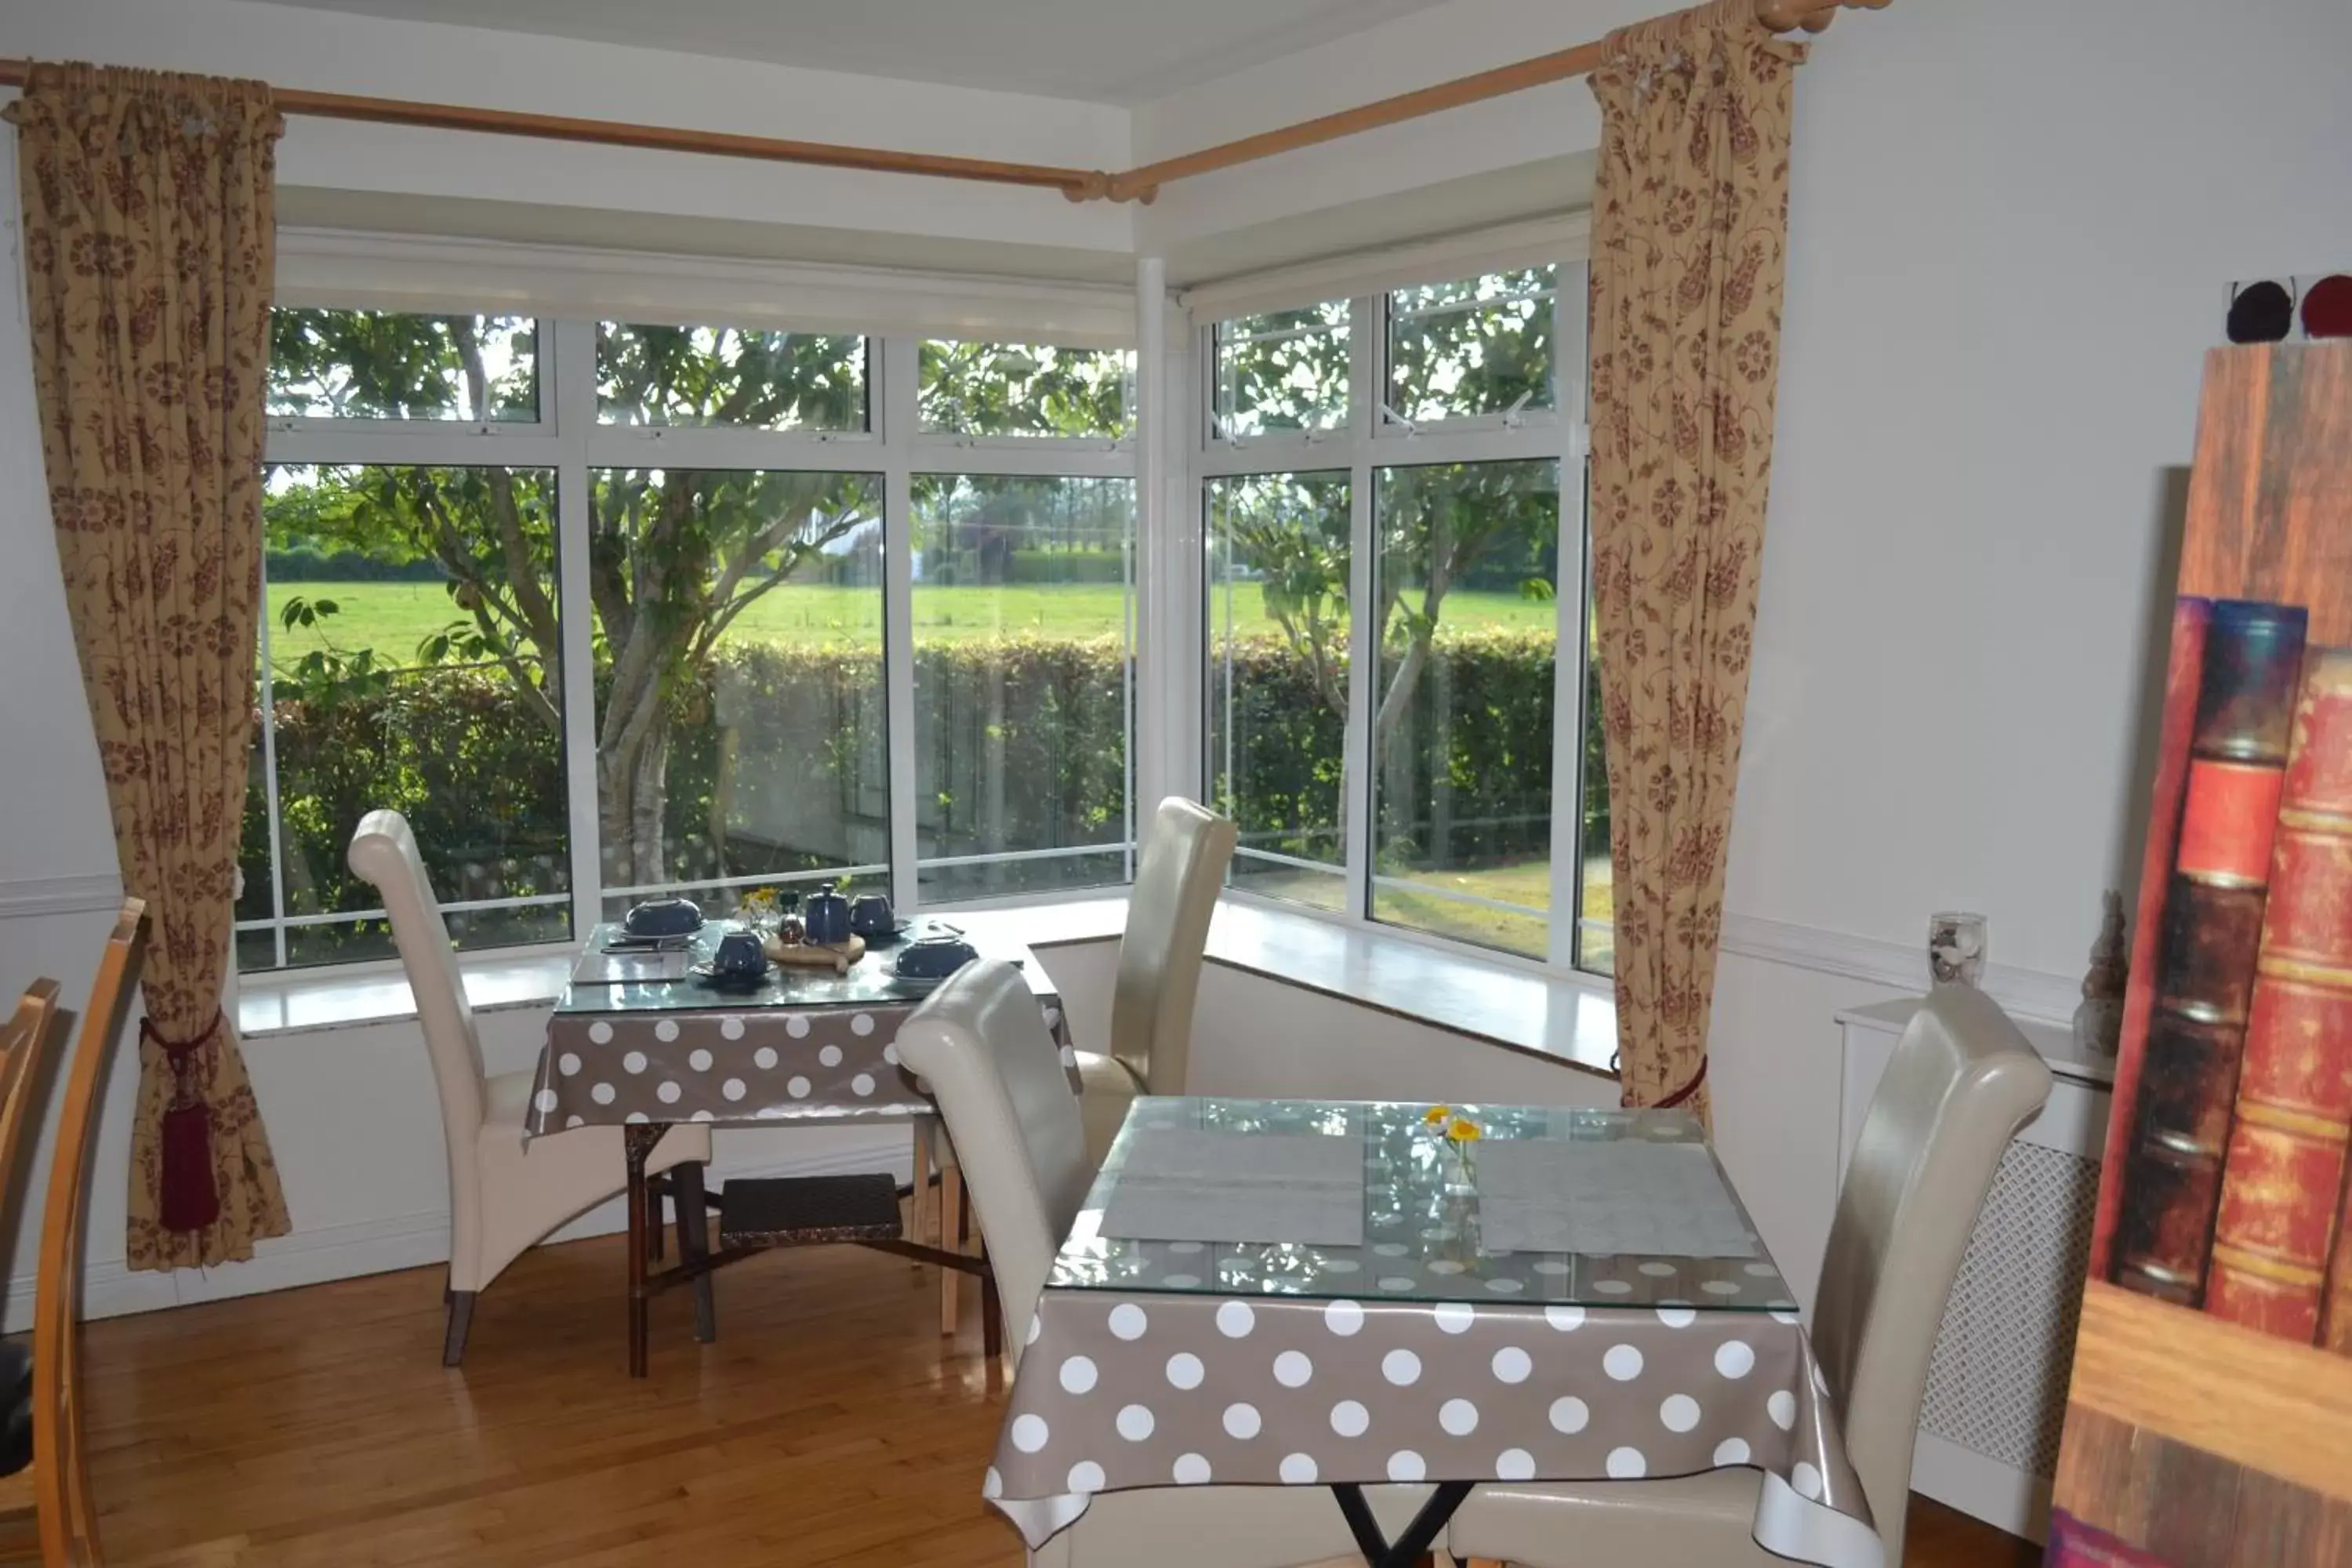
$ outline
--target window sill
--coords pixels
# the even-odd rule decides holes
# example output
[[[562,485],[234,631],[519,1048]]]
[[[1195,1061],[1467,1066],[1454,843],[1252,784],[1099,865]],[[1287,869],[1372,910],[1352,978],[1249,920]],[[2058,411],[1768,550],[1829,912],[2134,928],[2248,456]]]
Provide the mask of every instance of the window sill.
[[[1401,935],[1244,899],[1226,898],[1219,903],[1206,947],[1208,962],[1613,1079],[1614,1001],[1602,982],[1559,976],[1435,947]],[[246,1040],[412,1020],[417,1014],[405,976],[397,967],[369,965],[250,982],[239,988],[238,1031]],[[976,933],[992,929],[1034,949],[1117,940],[1124,930],[1127,900],[1122,894],[1028,906],[936,911],[936,916]],[[460,973],[476,1013],[547,1006],[561,994],[571,968],[571,952],[542,950],[461,959]]]

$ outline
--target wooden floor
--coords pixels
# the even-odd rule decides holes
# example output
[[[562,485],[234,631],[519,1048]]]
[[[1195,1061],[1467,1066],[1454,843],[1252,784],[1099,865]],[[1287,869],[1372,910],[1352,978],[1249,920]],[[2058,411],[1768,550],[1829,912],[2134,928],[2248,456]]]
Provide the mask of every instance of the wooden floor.
[[[1003,1392],[978,1362],[976,1312],[954,1342],[940,1339],[932,1277],[902,1261],[843,1247],[775,1254],[740,1265],[719,1279],[719,1342],[696,1345],[685,1293],[656,1302],[652,1376],[635,1384],[624,1375],[619,1246],[610,1237],[537,1250],[480,1298],[465,1369],[440,1368],[440,1271],[411,1271],[92,1324],[86,1332],[96,1481],[110,1568],[389,1564],[604,1565],[968,1564],[1018,1568],[1018,1539],[978,1498],[979,1475],[994,1443]],[[1923,1500],[1914,1500],[1908,1563],[1936,1568],[2036,1564],[2037,1551]]]

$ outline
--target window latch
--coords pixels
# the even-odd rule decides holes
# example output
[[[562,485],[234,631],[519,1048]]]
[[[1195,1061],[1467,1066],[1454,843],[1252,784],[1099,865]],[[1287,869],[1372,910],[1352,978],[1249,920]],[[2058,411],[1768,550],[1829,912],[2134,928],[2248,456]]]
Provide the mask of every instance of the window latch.
[[[1384,402],[1381,405],[1381,413],[1390,423],[1402,430],[1407,438],[1412,438],[1419,433],[1414,422],[1407,418]]]
[[[1524,423],[1522,411],[1532,396],[1532,387],[1522,392],[1515,402],[1503,414],[1503,424],[1507,428],[1519,428]]]

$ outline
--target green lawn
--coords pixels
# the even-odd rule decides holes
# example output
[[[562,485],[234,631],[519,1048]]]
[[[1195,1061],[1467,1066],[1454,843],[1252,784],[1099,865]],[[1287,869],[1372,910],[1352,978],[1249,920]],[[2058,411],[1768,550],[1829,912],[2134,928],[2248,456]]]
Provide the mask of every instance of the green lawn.
[[[1549,949],[1545,921],[1440,896],[1383,886],[1376,890],[1374,918],[1475,944],[1541,958]],[[1550,866],[1548,859],[1473,869],[1403,871],[1403,879],[1535,910],[1549,907]],[[1345,907],[1341,878],[1244,859],[1235,885],[1260,894],[1335,910]],[[1601,855],[1585,865],[1584,918],[1607,923],[1614,915],[1608,857]],[[1605,967],[1609,949],[1606,932],[1589,936],[1587,961]]]
[[[445,587],[436,583],[290,583],[270,586],[271,661],[281,668],[314,649],[330,647],[348,654],[366,647],[395,665],[410,663],[419,642],[460,617]],[[971,641],[1003,635],[1043,633],[1075,638],[1118,636],[1126,615],[1123,591],[1115,584],[917,587],[914,594],[915,635],[920,642]],[[880,643],[882,604],[877,589],[787,584],[758,599],[736,622],[730,635],[782,644]],[[1556,625],[1555,605],[1505,594],[1458,592],[1445,599],[1442,620],[1448,628],[1549,629]],[[1241,584],[1231,592],[1230,622],[1235,635],[1273,634],[1277,630],[1264,614],[1257,584]],[[333,600],[339,610],[314,627],[287,629],[277,616],[296,596],[313,602]],[[1228,605],[1220,598],[1213,629],[1221,636],[1227,626]]]

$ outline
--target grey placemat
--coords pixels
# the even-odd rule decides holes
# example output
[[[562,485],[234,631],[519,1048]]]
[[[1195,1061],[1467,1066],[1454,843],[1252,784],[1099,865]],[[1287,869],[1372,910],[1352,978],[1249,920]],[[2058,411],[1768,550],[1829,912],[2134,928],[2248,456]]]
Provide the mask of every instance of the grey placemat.
[[[1234,1134],[1188,1128],[1139,1129],[1107,1204],[1099,1233],[1109,1237],[1211,1242],[1291,1243],[1354,1247],[1363,1243],[1363,1151],[1360,1136]]]
[[[1622,1140],[1601,1141],[1500,1140],[1481,1143],[1476,1155],[1476,1178],[1484,1247],[1490,1253],[1541,1252],[1693,1258],[1754,1257],[1758,1249],[1708,1152],[1704,1147]]]

